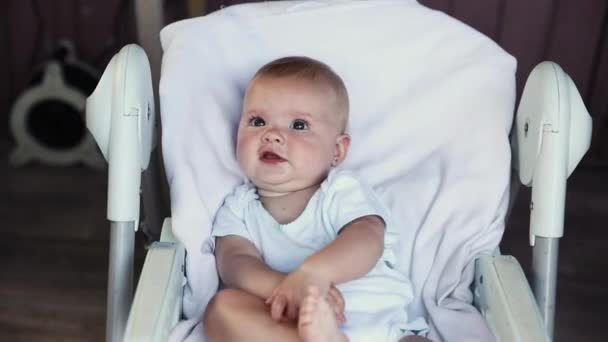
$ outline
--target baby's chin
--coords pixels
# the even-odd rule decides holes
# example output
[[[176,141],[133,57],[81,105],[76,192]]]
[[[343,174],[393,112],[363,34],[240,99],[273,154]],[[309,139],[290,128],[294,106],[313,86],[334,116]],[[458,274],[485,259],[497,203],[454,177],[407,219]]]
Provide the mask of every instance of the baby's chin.
[[[258,187],[257,188],[257,192],[259,196],[264,197],[279,197],[287,195],[291,193],[291,191],[283,191],[271,190]]]
[[[271,180],[267,179],[261,179],[257,177],[248,177],[252,184],[256,187],[257,191],[260,196],[269,197],[274,197],[289,193],[291,191],[290,187],[287,187],[284,181],[279,180],[275,179]]]
[[[256,184],[256,182],[253,182],[257,189],[258,195],[262,197],[279,197],[288,195],[300,191],[314,188],[315,190],[320,184],[313,182],[314,183],[290,184]]]
[[[269,180],[252,179],[252,183],[256,186],[258,194],[264,197],[276,197],[283,196],[298,190],[299,187],[294,184],[289,184],[292,182],[286,181],[280,181],[274,180],[271,182],[267,181]]]

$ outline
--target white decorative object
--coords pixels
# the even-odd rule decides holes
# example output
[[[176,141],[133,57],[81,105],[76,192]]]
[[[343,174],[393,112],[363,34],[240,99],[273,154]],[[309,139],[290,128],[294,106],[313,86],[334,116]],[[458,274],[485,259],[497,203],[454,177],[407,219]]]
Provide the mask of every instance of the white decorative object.
[[[46,64],[41,74],[41,80],[28,88],[16,99],[10,114],[10,126],[17,145],[10,158],[11,165],[20,166],[35,160],[52,165],[63,166],[81,162],[95,168],[102,168],[105,164],[101,158],[92,137],[86,131],[84,121],[84,110],[87,93],[82,84],[72,84],[66,79],[67,65],[71,66],[73,70],[79,71],[91,81],[95,81],[96,72],[86,65],[76,60],[73,47],[69,42],[63,42],[61,48],[65,55],[58,60],[52,60]],[[70,136],[60,137],[65,131],[71,129]],[[43,118],[44,114],[52,117]]]

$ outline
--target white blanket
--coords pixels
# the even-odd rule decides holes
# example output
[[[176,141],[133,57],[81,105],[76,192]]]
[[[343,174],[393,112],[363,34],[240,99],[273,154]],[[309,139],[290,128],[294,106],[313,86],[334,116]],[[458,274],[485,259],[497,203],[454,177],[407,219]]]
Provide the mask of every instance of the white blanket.
[[[413,282],[416,298],[409,309],[411,317],[425,314],[431,326],[431,338],[436,341],[484,341],[493,339],[481,316],[471,304],[472,294],[469,287],[473,278],[474,258],[483,253],[493,253],[502,236],[507,203],[511,153],[508,139],[515,99],[515,60],[489,39],[464,24],[412,1],[396,0],[371,1],[304,1],[256,3],[226,8],[209,16],[182,21],[168,26],[161,33],[164,54],[160,88],[163,154],[170,188],[174,234],[187,248],[187,283],[183,301],[185,320],[173,330],[172,340],[198,340],[202,339],[201,314],[219,284],[214,259],[208,248],[212,220],[224,197],[243,179],[234,157],[235,137],[244,88],[255,71],[266,62],[285,55],[306,55],[323,61],[333,67],[344,79],[351,98],[350,132],[352,143],[344,168],[354,169],[379,191],[399,223],[402,247],[398,266]]]

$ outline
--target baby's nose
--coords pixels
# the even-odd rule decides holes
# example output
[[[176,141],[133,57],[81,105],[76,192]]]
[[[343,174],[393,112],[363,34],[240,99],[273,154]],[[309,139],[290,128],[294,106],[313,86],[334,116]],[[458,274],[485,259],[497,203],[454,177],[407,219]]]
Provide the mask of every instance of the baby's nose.
[[[271,129],[266,132],[266,133],[263,138],[265,142],[274,143],[283,143],[284,141],[283,137],[282,136],[279,131],[275,129]]]

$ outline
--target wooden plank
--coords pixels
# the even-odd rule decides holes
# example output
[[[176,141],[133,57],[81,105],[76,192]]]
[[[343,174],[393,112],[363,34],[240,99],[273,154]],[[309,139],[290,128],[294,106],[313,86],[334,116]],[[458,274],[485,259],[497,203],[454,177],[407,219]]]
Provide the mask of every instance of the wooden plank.
[[[111,57],[122,47],[123,37],[120,37],[121,33],[121,27],[125,25],[132,25],[134,30],[135,24],[133,16],[131,0],[108,0],[106,1],[78,1],[75,5],[76,18],[75,23],[76,30],[75,39],[79,48],[79,55],[84,61],[94,64],[98,68],[103,69]],[[129,38],[129,42],[135,42],[134,36]]]
[[[519,98],[526,80],[532,68],[542,61],[546,44],[546,40],[551,26],[551,15],[554,0],[538,0],[534,1],[518,0],[508,0],[505,4],[498,42],[504,49],[515,57],[518,63],[517,72],[517,93]]]
[[[10,68],[11,57],[8,49],[4,48],[0,48],[0,120],[3,120],[3,123],[0,127],[0,140],[5,141],[9,140],[9,113],[12,103],[12,91],[11,86],[12,80],[12,74]],[[0,46],[5,47],[9,44],[10,25],[9,16],[10,6],[8,11],[0,11]]]
[[[587,104],[588,109],[594,118],[594,134],[592,142],[592,157],[598,161],[605,163],[608,162],[608,33],[605,31],[608,30],[608,15],[605,15],[603,26],[603,39],[599,44],[596,58],[597,64],[595,75],[592,75],[593,80],[590,85],[589,98]]]
[[[598,63],[596,73],[593,77],[594,79],[590,86],[591,87],[589,97],[589,106],[590,112],[594,113],[594,115],[608,115],[608,35],[605,31],[603,41],[599,44],[597,53],[598,53],[597,61]],[[604,29],[608,29],[607,24]],[[604,20],[608,21],[608,17]]]
[[[22,91],[28,80],[31,76],[32,66],[41,61],[40,52],[36,47],[41,45],[44,39],[44,27],[38,25],[45,25],[35,15],[31,2],[25,1],[11,0],[9,8],[9,17],[8,21],[11,29],[8,43],[6,47],[9,51],[11,58],[9,62],[12,77],[11,98],[13,98]],[[36,30],[40,27],[40,31]]]
[[[62,1],[29,1],[36,6],[34,9],[38,8],[42,30],[42,36],[37,47],[38,49],[36,67],[39,63],[43,63],[52,57],[52,55],[57,46],[57,41],[55,33],[55,27],[56,21],[54,18],[54,13],[56,4]]]
[[[206,6],[207,8],[206,0],[188,0],[188,13],[189,17],[195,17],[203,15],[206,13]]]
[[[45,34],[43,60],[51,59],[57,53],[62,41],[67,41],[71,43],[75,49],[76,56],[79,56],[79,45],[77,41],[77,21],[79,5],[84,1],[72,0],[62,0],[58,1],[38,1],[44,19],[46,36]]]
[[[23,239],[14,237],[0,241],[0,257],[3,261],[3,270],[0,274],[0,341],[102,341],[105,334],[105,315],[107,287],[108,235],[104,240],[54,239]],[[137,279],[143,263],[145,251],[141,234],[138,234],[135,241],[134,278]]]
[[[66,39],[74,42],[76,27],[77,5],[82,1],[74,0],[61,0],[59,1],[50,1],[52,2],[45,1],[45,3],[51,3],[52,7],[49,14],[52,21],[54,47],[59,40]]]
[[[596,47],[602,25],[602,21],[608,2],[604,1],[590,1],[558,0],[553,26],[547,50],[543,58],[557,62],[567,72],[574,81],[584,99],[588,97],[589,85],[594,57],[594,51]]]
[[[496,40],[499,25],[502,13],[501,12],[503,6],[502,1],[504,0],[486,0],[482,1],[474,0],[459,0],[457,1],[453,1],[450,5],[450,14],[493,39]]]
[[[101,172],[82,169],[78,172],[79,167],[63,168],[48,166],[39,166],[34,169],[26,167],[21,169],[17,172],[13,172],[11,167],[5,163],[0,168],[0,175],[6,184],[3,195],[0,199],[0,217],[12,222],[20,222],[29,229],[16,230],[9,224],[0,225],[0,233],[6,234],[12,231],[20,238],[33,238],[66,239],[70,238],[89,239],[97,239],[106,235],[109,229],[109,224],[106,220],[106,191],[107,175]],[[81,193],[72,191],[73,186],[89,190]],[[42,169],[45,177],[38,177],[41,173]]]
[[[180,20],[185,19],[190,17],[189,4],[184,1],[169,1],[165,2],[164,13],[164,17],[165,25]],[[205,14],[206,8],[206,0],[197,0],[202,3],[202,7],[199,10],[198,8],[192,9],[193,13],[198,13],[197,16]]]

